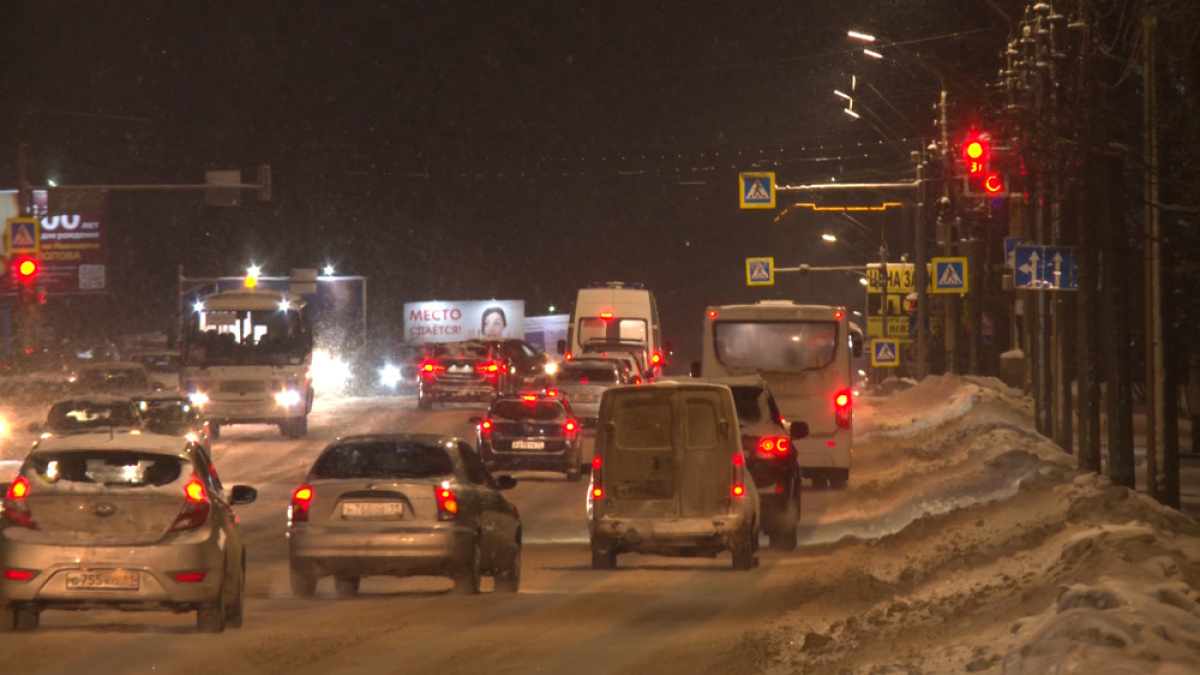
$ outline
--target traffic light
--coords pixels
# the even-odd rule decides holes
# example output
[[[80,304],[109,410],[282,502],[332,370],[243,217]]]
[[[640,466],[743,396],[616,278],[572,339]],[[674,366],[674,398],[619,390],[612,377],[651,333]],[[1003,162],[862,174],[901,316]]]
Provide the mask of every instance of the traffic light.
[[[962,145],[962,154],[965,170],[964,192],[969,196],[1002,196],[1005,190],[1003,176],[993,168],[993,150],[989,134],[972,131],[967,136]]]
[[[36,282],[40,266],[36,257],[29,255],[15,256],[11,264],[11,270],[13,278],[22,286],[31,286]]]

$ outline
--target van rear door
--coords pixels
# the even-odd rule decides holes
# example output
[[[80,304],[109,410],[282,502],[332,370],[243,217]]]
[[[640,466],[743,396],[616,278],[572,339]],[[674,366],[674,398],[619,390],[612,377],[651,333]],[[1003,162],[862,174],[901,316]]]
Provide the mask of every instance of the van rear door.
[[[605,479],[613,499],[609,513],[614,516],[635,517],[693,517],[727,513],[732,476],[731,453],[728,442],[720,389],[645,388],[621,390],[614,399],[606,430]]]

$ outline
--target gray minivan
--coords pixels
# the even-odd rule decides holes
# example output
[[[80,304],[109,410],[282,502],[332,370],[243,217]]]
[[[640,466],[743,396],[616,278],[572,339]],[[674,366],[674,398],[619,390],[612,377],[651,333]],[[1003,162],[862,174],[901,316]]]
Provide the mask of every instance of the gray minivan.
[[[714,556],[727,550],[732,552],[734,570],[751,569],[757,561],[757,543],[760,520],[759,501],[754,482],[745,469],[737,413],[731,391],[727,386],[707,383],[662,382],[634,387],[620,387],[607,390],[601,400],[592,475],[588,495],[588,517],[594,569],[613,569],[618,553],[632,552],[677,556]]]

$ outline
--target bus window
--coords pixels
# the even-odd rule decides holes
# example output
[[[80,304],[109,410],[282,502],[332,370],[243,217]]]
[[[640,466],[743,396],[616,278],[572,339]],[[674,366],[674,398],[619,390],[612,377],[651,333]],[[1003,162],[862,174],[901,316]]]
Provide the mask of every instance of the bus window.
[[[716,356],[722,365],[763,370],[818,370],[829,366],[833,361],[836,353],[838,325],[832,322],[722,322],[715,323]]]

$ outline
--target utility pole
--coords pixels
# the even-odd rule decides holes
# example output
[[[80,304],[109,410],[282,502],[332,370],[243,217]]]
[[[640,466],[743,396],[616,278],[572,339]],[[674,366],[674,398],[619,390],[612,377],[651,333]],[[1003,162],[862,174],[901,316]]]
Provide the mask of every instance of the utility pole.
[[[1145,339],[1146,445],[1147,491],[1152,498],[1163,501],[1159,453],[1165,439],[1165,397],[1172,393],[1165,390],[1166,381],[1162,316],[1161,226],[1160,222],[1158,164],[1157,74],[1158,62],[1156,45],[1157,15],[1153,3],[1143,6],[1142,23],[1144,118],[1144,191]]]
[[[914,219],[915,240],[914,245],[914,281],[917,298],[917,381],[923,380],[928,372],[927,354],[928,342],[928,297],[926,286],[928,282],[926,270],[926,252],[925,248],[927,211],[926,200],[929,194],[924,173],[926,165],[922,152],[913,152],[912,156],[916,164],[916,203]]]

